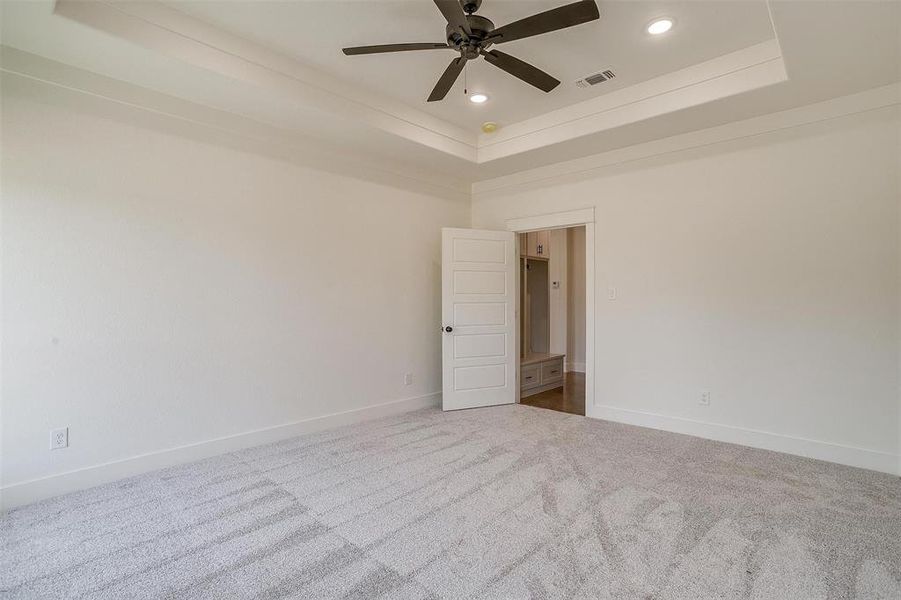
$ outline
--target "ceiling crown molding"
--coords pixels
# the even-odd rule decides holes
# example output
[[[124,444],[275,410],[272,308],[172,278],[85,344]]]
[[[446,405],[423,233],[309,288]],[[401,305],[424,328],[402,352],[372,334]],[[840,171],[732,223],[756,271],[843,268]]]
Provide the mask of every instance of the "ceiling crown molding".
[[[0,72],[4,96],[25,98],[37,102],[51,102],[133,125],[208,143],[222,145],[337,174],[433,195],[456,201],[469,201],[470,183],[460,178],[402,164],[387,157],[376,157],[331,144],[326,140],[310,138],[289,129],[165,94],[5,46],[0,45]]]
[[[622,126],[789,80],[778,41],[774,39],[700,63],[533,118],[507,126],[495,135],[481,135],[479,141],[478,162],[483,163]]]
[[[355,87],[283,55],[223,31],[156,2],[108,2],[104,0],[57,0],[54,13],[127,40],[190,64],[282,95],[286,95],[324,112],[361,121],[373,127],[472,162],[477,160],[477,135],[377,93],[363,92]]]
[[[775,32],[774,39],[518,123],[509,124],[493,135],[476,134],[380,94],[364,90],[259,45],[153,1],[113,2],[106,0],[56,0],[55,13],[189,64],[264,90],[274,95],[325,114],[363,124],[478,165],[619,127],[787,80],[787,76]]]
[[[558,185],[584,177],[595,176],[603,170],[642,160],[759,136],[869,112],[901,107],[901,84],[896,83],[841,97],[800,107],[643,143],[576,159],[525,170],[499,177],[474,182],[472,186],[472,202],[486,201],[498,196],[533,189],[537,186]]]

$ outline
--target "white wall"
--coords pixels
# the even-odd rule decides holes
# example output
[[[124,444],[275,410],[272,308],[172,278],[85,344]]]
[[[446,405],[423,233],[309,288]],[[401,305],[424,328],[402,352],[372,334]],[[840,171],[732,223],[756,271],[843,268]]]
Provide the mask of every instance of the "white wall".
[[[764,120],[771,132],[754,134],[750,123],[735,125],[736,139],[676,152],[671,143],[660,155],[558,177],[547,167],[528,184],[516,185],[516,178],[478,186],[473,203],[474,227],[504,227],[507,219],[589,207],[595,210],[596,325],[595,404],[588,412],[597,416],[794,452],[891,472],[898,468],[899,430],[899,259],[898,106],[816,122],[823,112]],[[710,407],[698,405],[702,389],[712,392]],[[607,286],[617,287],[618,300],[607,301]],[[791,119],[814,122],[793,127]]]
[[[440,227],[469,225],[468,201],[457,201],[327,173],[216,145],[211,145],[4,93],[2,121],[2,332],[2,485],[9,505],[200,454],[203,450],[176,451],[159,460],[150,458],[161,451],[407,398],[435,401],[440,381]],[[48,451],[51,428],[69,426],[70,448]],[[140,456],[132,466],[90,468]],[[79,469],[89,470],[57,480],[53,476]],[[403,386],[406,372],[415,374],[412,386]]]
[[[585,226],[568,229],[567,243],[568,265],[568,284],[567,299],[569,304],[567,325],[569,330],[567,350],[567,370],[585,372],[585,302],[586,298],[585,263]]]
[[[369,182],[103,118],[68,107],[24,101],[4,87],[2,122],[2,370],[0,374],[0,481],[8,505],[240,444],[301,429],[291,424],[406,398],[431,400],[440,388],[440,349],[432,330],[439,321],[439,228],[469,225],[469,204],[405,188]],[[899,259],[898,114],[897,108],[872,111],[537,183],[473,197],[473,226],[505,228],[505,219],[592,206],[596,212],[596,403],[594,415],[892,470],[899,452],[898,345],[901,268]],[[49,452],[49,430],[69,425],[71,448]],[[711,407],[697,406],[700,389],[712,391]],[[610,284],[618,287],[618,301],[605,300]],[[403,387],[403,373],[415,373],[414,385]]]

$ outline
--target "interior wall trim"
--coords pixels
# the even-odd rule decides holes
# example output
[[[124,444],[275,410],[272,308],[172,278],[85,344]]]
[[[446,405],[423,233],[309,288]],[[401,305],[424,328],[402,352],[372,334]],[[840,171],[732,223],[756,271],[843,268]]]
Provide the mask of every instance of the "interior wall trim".
[[[583,225],[595,222],[595,210],[593,206],[587,208],[548,214],[534,215],[506,220],[507,230],[520,233],[542,229],[552,229]]]
[[[538,185],[551,185],[565,182],[577,177],[589,176],[597,171],[636,161],[790,129],[901,104],[901,84],[891,84],[862,92],[800,107],[630,146],[585,157],[551,164],[473,183],[472,192],[474,202],[489,198],[495,194],[502,194],[533,188]]]
[[[775,31],[771,39],[605,94],[505,126],[497,134],[486,136],[379,93],[362,93],[358,88],[294,58],[237,36],[155,1],[130,2],[57,0],[54,13],[198,67],[300,102],[319,111],[353,120],[476,164],[521,153],[785,81],[788,77]]]
[[[478,162],[483,163],[642,121],[724,98],[737,95],[786,81],[788,76],[778,45],[773,39],[763,43],[700,63],[618,90],[502,128],[497,134],[481,135],[478,153]]]
[[[510,124],[494,133],[479,135],[480,149],[507,142],[516,138],[588,117],[595,114],[616,109],[726,75],[775,60],[782,59],[777,41],[773,39],[698,63],[616,90],[515,123]]]
[[[219,139],[224,133],[249,142],[244,150],[270,155],[308,167],[468,202],[471,195],[470,185],[455,178],[431,176],[421,170],[399,168],[387,162],[355,154],[344,148],[331,148],[327,141],[310,138],[254,119],[171,96],[54,61],[0,44],[0,71],[3,75],[5,92],[30,94],[42,101],[51,100],[60,104],[102,113],[105,117],[119,119],[138,126],[148,126],[191,138],[201,129],[209,133],[209,137]],[[102,105],[103,111],[94,110]]]
[[[214,27],[155,1],[128,2],[57,0],[54,13],[202,68],[267,89],[296,95],[325,112],[358,118],[372,126],[468,160],[475,160],[476,134],[377,93],[362,95],[358,89],[326,73],[307,66],[289,57]]]
[[[779,452],[892,474],[901,475],[898,455],[870,449],[848,446],[757,430],[621,408],[608,405],[595,405],[593,416],[606,420],[682,434],[755,448]]]
[[[190,462],[245,448],[270,443],[292,437],[419,409],[441,406],[441,392],[434,392],[425,395],[391,401],[371,406],[304,419],[271,427],[236,434],[118,460],[26,481],[6,485],[0,488],[0,510],[6,510],[48,498],[96,486],[167,467]]]
[[[583,226],[585,231],[585,366],[585,417],[595,417],[595,368],[596,313],[595,300],[596,253],[595,236],[595,207],[510,219],[506,221],[506,230],[518,233],[536,230],[561,228],[573,226]],[[517,314],[516,318],[517,344],[520,327],[521,311],[517,294]],[[521,363],[517,362],[517,382],[520,381]],[[516,285],[518,290],[520,283],[517,269]],[[517,401],[521,398],[518,394]]]

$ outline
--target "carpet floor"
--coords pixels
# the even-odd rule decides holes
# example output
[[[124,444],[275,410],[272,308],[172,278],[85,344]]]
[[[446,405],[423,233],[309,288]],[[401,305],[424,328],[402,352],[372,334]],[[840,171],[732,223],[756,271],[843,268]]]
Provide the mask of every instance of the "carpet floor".
[[[901,598],[901,484],[898,477],[802,458],[522,406],[447,412],[424,410],[286,440],[148,474],[12,510],[0,519],[0,598],[266,598],[394,598],[542,598],[726,599]]]

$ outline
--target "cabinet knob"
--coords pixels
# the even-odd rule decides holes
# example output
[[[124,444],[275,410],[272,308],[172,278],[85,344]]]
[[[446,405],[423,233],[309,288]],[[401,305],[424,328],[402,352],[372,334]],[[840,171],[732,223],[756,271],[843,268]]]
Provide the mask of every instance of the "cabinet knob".
[[[446,326],[444,329],[445,332],[449,333],[453,331],[453,327],[451,326]]]

